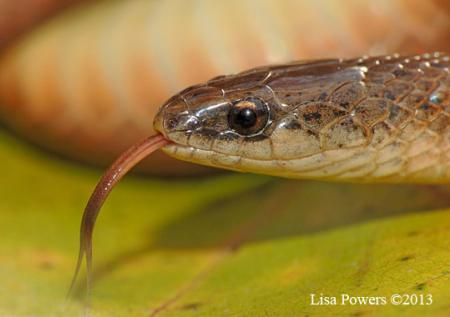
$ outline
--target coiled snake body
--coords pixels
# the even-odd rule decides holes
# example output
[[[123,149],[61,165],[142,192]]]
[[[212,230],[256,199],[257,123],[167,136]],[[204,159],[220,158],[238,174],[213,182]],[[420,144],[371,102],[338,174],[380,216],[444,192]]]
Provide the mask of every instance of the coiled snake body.
[[[258,68],[235,75],[215,78],[205,84],[188,88],[168,101],[161,109],[155,120],[155,129],[174,142],[164,148],[165,152],[180,159],[223,168],[298,178],[313,178],[365,182],[405,182],[442,183],[450,181],[450,99],[449,55],[433,53],[414,56],[398,56],[366,57],[349,60],[324,60]]]

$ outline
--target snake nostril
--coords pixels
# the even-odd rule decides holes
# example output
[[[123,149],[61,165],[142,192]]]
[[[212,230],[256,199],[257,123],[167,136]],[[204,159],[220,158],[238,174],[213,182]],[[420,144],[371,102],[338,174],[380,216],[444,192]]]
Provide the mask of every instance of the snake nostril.
[[[199,120],[194,116],[184,115],[180,115],[178,116],[168,117],[165,121],[164,126],[165,124],[165,129],[169,131],[181,131],[196,130],[199,126]]]
[[[170,118],[169,120],[168,118],[167,124],[167,128],[169,129],[173,129],[177,127],[178,123],[178,119],[174,118]]]

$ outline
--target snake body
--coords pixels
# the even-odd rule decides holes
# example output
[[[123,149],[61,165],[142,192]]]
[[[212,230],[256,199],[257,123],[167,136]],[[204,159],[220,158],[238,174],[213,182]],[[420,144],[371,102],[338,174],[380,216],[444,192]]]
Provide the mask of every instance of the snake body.
[[[247,172],[253,172],[293,178],[303,178],[358,182],[389,182],[444,183],[450,182],[450,98],[449,55],[440,52],[413,56],[394,55],[343,60],[320,60],[257,68],[234,75],[217,77],[205,83],[184,90],[165,103],[155,118],[154,127],[173,143],[163,148],[166,153],[179,159],[216,167]],[[230,112],[237,107],[255,106],[259,107],[254,114],[266,117],[260,122],[254,119],[254,124],[259,126],[256,130],[234,129],[230,120]]]

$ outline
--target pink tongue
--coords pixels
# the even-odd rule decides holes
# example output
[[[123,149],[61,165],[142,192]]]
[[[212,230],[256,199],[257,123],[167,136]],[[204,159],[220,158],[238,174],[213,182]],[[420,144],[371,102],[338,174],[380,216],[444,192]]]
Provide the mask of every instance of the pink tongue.
[[[164,138],[162,134],[157,134],[141,141],[134,145],[122,154],[109,168],[102,177],[95,188],[85,208],[81,223],[80,234],[80,246],[76,269],[69,289],[68,298],[73,291],[81,266],[84,256],[86,256],[86,263],[87,275],[86,280],[87,294],[87,299],[89,299],[92,285],[92,235],[96,219],[103,204],[117,182],[131,169],[143,159],[155,151],[172,142]]]

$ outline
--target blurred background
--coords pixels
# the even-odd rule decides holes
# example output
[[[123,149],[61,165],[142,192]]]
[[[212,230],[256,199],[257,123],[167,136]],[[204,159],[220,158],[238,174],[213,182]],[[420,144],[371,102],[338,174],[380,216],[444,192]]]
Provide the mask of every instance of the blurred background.
[[[353,57],[366,54],[413,53],[450,50],[450,2],[446,0],[276,0],[83,0],[0,0],[0,163],[3,168],[0,179],[0,316],[60,316],[54,312],[65,295],[75,263],[81,214],[88,197],[102,171],[121,152],[142,137],[152,134],[152,118],[161,104],[179,90],[218,75],[237,72],[259,65],[305,59]],[[204,316],[228,316],[246,311],[249,316],[275,296],[284,296],[257,316],[280,316],[295,303],[297,311],[311,314],[305,299],[312,288],[323,290],[332,285],[341,285],[342,290],[371,290],[371,294],[394,287],[409,289],[425,284],[427,288],[448,297],[449,210],[433,218],[433,211],[450,206],[449,191],[445,186],[379,185],[356,185],[280,180],[262,176],[221,173],[170,159],[158,152],[141,165],[139,176],[127,178],[106,204],[95,234],[95,262],[97,282],[94,291],[94,305],[101,316],[147,316],[163,307],[169,311],[163,316],[193,316],[205,310]],[[375,218],[388,219],[413,213],[420,215],[391,225],[371,224]],[[443,300],[431,310],[439,316],[448,316],[448,302]],[[399,274],[398,278],[382,279],[391,269]],[[204,286],[186,296],[184,292],[199,284]],[[349,308],[348,313],[359,317],[361,312]],[[348,230],[348,226],[362,223],[364,227]],[[378,316],[392,316],[381,310]],[[417,312],[405,310],[412,317]]]

